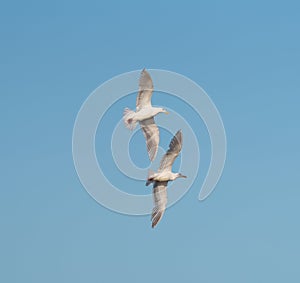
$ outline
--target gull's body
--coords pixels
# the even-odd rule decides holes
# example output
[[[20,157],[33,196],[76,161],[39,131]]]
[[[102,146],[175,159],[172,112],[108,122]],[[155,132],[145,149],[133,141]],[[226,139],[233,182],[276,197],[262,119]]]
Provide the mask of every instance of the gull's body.
[[[173,181],[179,177],[179,173],[174,173],[170,171],[163,171],[165,172],[160,172],[151,174],[149,177],[149,179],[151,175],[151,180],[154,181],[162,181],[160,182],[167,181]]]
[[[136,111],[133,111],[127,108],[124,111],[124,117],[123,117],[125,125],[132,131],[135,127],[137,123],[139,123],[143,132],[146,142],[149,158],[152,162],[156,156],[158,148],[159,142],[159,129],[155,123],[154,118],[158,113],[168,113],[165,109],[158,107],[152,107],[151,103],[151,99],[153,91],[153,83],[151,78],[148,72],[144,69],[141,73],[141,76],[139,82],[139,92],[136,101]]]
[[[129,119],[129,121],[130,126],[137,122],[142,122],[142,121],[153,117],[159,113],[163,111],[160,110],[163,108],[151,107],[144,107],[134,112],[133,111],[128,113],[126,118],[128,122]],[[133,120],[130,121],[130,118],[131,119]]]
[[[176,179],[181,177],[185,178],[187,177],[180,173],[176,173],[172,172],[172,166],[176,158],[179,154],[181,150],[182,146],[182,134],[179,130],[172,139],[170,143],[169,148],[165,155],[163,157],[161,161],[159,169],[157,173],[149,172],[149,174],[146,185],[148,186],[150,183],[154,183],[153,188],[153,194],[154,206],[151,219],[152,221],[152,228],[154,228],[161,219],[164,213],[166,207],[167,201],[167,187],[168,181],[173,181]]]

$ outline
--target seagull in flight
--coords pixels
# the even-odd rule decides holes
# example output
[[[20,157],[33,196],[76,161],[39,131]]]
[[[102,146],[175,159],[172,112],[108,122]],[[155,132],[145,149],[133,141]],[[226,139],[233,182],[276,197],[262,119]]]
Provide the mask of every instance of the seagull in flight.
[[[168,114],[168,111],[163,108],[159,107],[152,107],[151,103],[151,99],[153,91],[153,83],[151,77],[147,71],[143,68],[139,81],[139,90],[136,101],[136,111],[133,111],[127,108],[124,109],[123,118],[126,127],[133,131],[137,123],[139,123],[145,137],[148,154],[150,161],[153,161],[155,158],[158,150],[159,140],[159,129],[155,123],[154,118],[158,113],[163,113]]]
[[[157,173],[149,171],[149,173],[146,185],[147,186],[153,182],[153,197],[154,207],[152,211],[152,215],[151,219],[152,223],[152,229],[156,226],[161,219],[163,215],[166,208],[167,200],[167,185],[169,181],[173,181],[178,178],[187,178],[180,173],[172,173],[172,166],[176,158],[179,154],[181,150],[182,146],[182,133],[180,129],[172,139],[169,145],[169,149],[168,150],[161,160],[159,169]]]

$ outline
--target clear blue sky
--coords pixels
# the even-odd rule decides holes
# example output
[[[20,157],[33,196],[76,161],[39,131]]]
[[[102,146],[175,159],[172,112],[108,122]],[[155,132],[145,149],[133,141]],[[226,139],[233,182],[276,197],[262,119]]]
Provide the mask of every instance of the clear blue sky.
[[[300,4],[296,1],[185,1],[181,4],[161,1],[83,1],[5,1],[0,4],[0,89],[1,101],[0,122],[1,136],[0,161],[1,183],[0,212],[0,282],[152,282],[156,280],[168,282],[252,282],[299,282],[300,240],[299,216],[300,184],[299,178],[300,140],[299,122],[300,86],[299,82],[300,64]],[[221,113],[227,134],[228,148],[226,166],[222,177],[214,193],[205,202],[199,202],[197,198],[201,184],[201,171],[198,180],[185,197],[167,211],[164,218],[155,230],[151,230],[149,216],[132,217],[114,213],[98,205],[86,192],[79,181],[73,165],[71,144],[73,125],[80,106],[90,93],[103,82],[118,74],[145,67],[170,70],[186,75],[203,87],[213,100]]]

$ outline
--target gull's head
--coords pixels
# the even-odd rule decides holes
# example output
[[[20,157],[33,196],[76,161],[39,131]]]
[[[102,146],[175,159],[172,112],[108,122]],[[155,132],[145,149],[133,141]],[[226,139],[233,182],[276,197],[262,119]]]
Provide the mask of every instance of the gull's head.
[[[169,113],[166,109],[162,108],[161,108],[160,112],[162,113],[169,114]]]
[[[177,178],[186,178],[188,177],[180,173],[177,173]]]

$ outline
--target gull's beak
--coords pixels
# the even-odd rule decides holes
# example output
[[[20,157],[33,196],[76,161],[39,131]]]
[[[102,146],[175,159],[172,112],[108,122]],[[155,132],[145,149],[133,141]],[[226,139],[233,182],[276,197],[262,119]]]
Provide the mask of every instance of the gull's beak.
[[[168,111],[164,112],[164,113],[168,115],[170,113]]]
[[[185,178],[187,178],[187,176],[181,174],[180,177]]]

